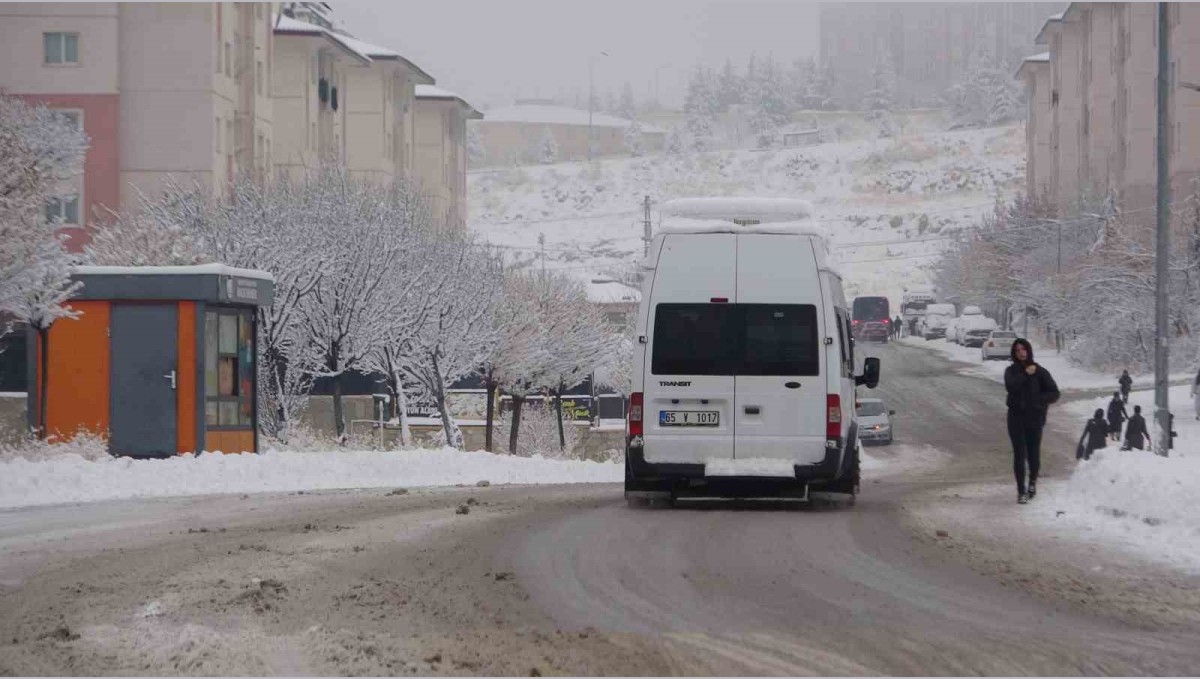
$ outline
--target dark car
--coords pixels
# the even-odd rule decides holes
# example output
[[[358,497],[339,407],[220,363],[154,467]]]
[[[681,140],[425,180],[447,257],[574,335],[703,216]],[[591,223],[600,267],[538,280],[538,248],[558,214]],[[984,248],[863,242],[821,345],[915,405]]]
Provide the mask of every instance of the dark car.
[[[884,322],[870,321],[861,324],[858,334],[859,339],[866,341],[873,341],[887,343],[890,337],[889,324]]]

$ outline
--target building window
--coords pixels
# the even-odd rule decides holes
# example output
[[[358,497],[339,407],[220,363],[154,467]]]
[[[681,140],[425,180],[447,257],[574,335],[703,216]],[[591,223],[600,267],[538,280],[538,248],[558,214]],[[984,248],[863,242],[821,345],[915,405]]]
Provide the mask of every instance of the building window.
[[[252,427],[254,407],[253,317],[248,310],[216,309],[205,312],[205,419],[207,427]]]
[[[224,42],[224,71],[226,77],[232,77],[231,58],[231,44],[228,42]]]
[[[235,149],[235,142],[233,130],[233,125],[231,121],[226,121],[225,124],[226,138],[225,141],[226,153],[231,159]]]
[[[78,44],[79,38],[79,33],[50,32],[43,34],[44,56],[44,64],[51,65],[78,64],[79,60]]]
[[[45,209],[46,222],[59,223],[66,225],[79,225],[79,199],[78,195],[51,198]]]
[[[263,85],[264,72],[263,67],[263,63],[261,60],[256,63],[256,82],[257,92],[259,96],[262,96],[264,92]]]
[[[221,141],[222,123],[220,117],[215,117],[215,134],[214,138],[215,142],[215,151],[218,156],[222,153],[222,145]]]

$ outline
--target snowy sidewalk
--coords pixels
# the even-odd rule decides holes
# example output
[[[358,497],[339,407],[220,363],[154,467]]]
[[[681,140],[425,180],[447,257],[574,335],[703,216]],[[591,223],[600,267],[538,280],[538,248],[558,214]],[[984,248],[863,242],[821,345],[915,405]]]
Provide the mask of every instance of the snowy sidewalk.
[[[151,460],[112,458],[89,461],[76,454],[36,461],[17,459],[0,462],[0,508],[135,498],[358,488],[406,488],[474,484],[485,480],[494,485],[516,484],[616,483],[624,480],[622,464],[526,458],[480,452],[464,452],[448,449],[385,452],[365,451],[333,451],[316,453],[272,452],[260,455],[226,455],[207,453],[199,456]]]
[[[1118,389],[1119,370],[1111,374],[1093,372],[1079,367],[1070,363],[1066,354],[1056,354],[1053,348],[1047,348],[1033,343],[1036,363],[1045,366],[1062,390]],[[925,340],[919,337],[907,336],[897,340],[901,344],[934,352],[954,361],[975,365],[957,370],[962,374],[981,376],[1002,383],[1004,374],[1010,360],[982,360],[980,348],[968,348],[943,339]],[[1153,387],[1153,375],[1133,376],[1133,389],[1147,389]],[[1187,380],[1194,376],[1194,372],[1182,372],[1169,376],[1172,382]]]

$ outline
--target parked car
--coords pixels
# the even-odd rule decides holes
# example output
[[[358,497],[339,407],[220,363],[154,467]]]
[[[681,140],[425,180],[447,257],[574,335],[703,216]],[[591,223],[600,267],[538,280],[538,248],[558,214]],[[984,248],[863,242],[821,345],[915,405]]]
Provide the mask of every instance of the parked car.
[[[823,234],[802,225],[811,210],[806,201],[703,198],[668,201],[663,206],[664,223],[651,243],[650,260],[656,262],[636,316],[637,333],[645,339],[634,346],[626,444],[625,495],[630,504],[688,496],[806,496],[809,489],[855,495],[859,486],[858,424],[854,406],[858,387],[874,388],[878,382],[880,359],[866,357],[861,376],[844,369],[854,363],[851,316],[840,276],[829,265]]]
[[[960,336],[959,343],[968,347],[981,347],[987,340],[992,331],[996,330],[998,326],[995,320],[984,316],[971,316],[963,323],[959,325],[958,330]]]
[[[993,330],[989,335],[988,339],[984,342],[981,348],[981,357],[983,361],[996,359],[1007,360],[1011,357],[1011,346],[1017,337],[1017,333],[1013,331],[999,330]]]
[[[964,307],[961,316],[979,316],[984,315],[982,311],[979,306],[973,305],[969,305]]]
[[[954,305],[941,303],[927,305],[924,316],[921,320],[919,331],[922,337],[927,340],[945,337],[947,324],[954,319]]]
[[[859,438],[864,444],[873,443],[879,443],[889,445],[893,442],[893,428],[892,417],[896,412],[888,409],[882,399],[874,398],[864,398],[858,400],[856,409],[859,425]]]
[[[888,324],[882,322],[871,321],[860,324],[859,328],[858,339],[865,341],[872,341],[886,343],[889,341],[890,334]]]

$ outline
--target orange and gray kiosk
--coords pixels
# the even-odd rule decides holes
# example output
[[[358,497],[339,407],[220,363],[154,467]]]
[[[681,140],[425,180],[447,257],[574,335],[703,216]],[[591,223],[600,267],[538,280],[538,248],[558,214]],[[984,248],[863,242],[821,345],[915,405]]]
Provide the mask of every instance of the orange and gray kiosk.
[[[82,431],[106,437],[111,454],[138,457],[162,457],[198,451],[249,452],[258,451],[256,310],[272,303],[274,284],[268,273],[214,264],[176,267],[79,267],[71,277],[83,285],[68,304],[81,315],[56,321],[49,332],[46,428],[49,440],[67,440]],[[28,413],[31,427],[38,426],[42,379],[36,335],[30,333]]]

